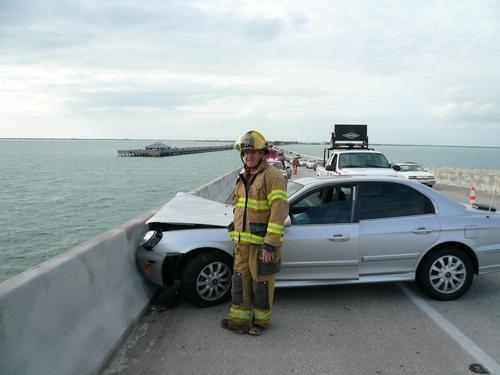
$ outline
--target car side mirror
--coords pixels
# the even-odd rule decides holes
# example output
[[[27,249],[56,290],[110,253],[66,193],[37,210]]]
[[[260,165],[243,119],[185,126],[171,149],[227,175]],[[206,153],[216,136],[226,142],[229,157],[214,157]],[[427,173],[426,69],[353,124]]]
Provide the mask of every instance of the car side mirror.
[[[288,215],[285,220],[284,222],[284,226],[287,227],[289,227],[291,224],[291,219],[289,215]]]
[[[393,168],[394,170],[399,172],[400,170],[401,172],[401,167],[398,165],[397,164],[393,164],[392,166],[392,170]]]
[[[335,171],[335,166],[333,165],[328,165],[324,168],[328,171]]]

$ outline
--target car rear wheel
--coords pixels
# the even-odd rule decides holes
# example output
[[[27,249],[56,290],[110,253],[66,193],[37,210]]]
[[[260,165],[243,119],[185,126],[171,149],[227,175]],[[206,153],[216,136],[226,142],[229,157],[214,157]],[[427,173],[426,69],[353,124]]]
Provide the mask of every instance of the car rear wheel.
[[[231,259],[227,256],[215,252],[199,253],[185,265],[182,277],[182,288],[183,294],[189,301],[198,306],[203,307],[216,305],[224,301],[229,297],[231,288],[231,276],[232,268]]]
[[[464,251],[451,247],[449,248],[443,248],[428,255],[423,261],[417,275],[417,282],[421,289],[430,297],[437,300],[452,300],[461,297],[469,288],[473,279],[473,270],[472,263],[468,255]]]

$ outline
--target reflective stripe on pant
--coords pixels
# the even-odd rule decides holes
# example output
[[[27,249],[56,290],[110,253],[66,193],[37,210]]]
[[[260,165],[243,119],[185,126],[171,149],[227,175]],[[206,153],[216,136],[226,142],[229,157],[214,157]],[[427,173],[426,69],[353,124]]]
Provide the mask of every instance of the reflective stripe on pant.
[[[256,245],[251,245],[239,243],[235,245],[234,262],[234,269],[232,289],[232,304],[229,315],[234,322],[242,326],[247,326],[252,322],[257,325],[265,327],[269,325],[271,318],[271,309],[273,301],[275,282],[275,275],[258,275],[258,256],[262,246]]]

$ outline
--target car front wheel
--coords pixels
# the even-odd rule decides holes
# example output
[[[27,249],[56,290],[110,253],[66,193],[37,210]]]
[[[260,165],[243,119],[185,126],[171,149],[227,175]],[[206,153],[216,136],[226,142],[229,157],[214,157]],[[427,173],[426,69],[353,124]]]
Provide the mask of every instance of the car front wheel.
[[[440,300],[452,300],[461,297],[469,288],[473,279],[473,270],[472,263],[468,255],[464,251],[454,248],[443,248],[428,255],[423,261],[417,275],[417,282],[423,292],[433,299]]]
[[[182,277],[182,287],[183,295],[192,303],[200,307],[206,307],[215,305],[221,303],[230,295],[232,270],[231,259],[227,256],[214,252],[199,253],[185,265]]]

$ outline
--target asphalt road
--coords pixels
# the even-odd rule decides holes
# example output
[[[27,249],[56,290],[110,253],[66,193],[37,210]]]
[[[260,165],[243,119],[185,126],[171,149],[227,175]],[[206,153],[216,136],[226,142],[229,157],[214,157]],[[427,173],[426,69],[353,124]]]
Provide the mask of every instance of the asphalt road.
[[[164,293],[153,304],[110,363],[104,374],[163,374],[375,374],[453,374],[494,373],[500,374],[500,272],[475,278],[469,291],[460,299],[447,302],[433,301],[422,295],[414,283],[378,284],[286,289],[276,289],[272,326],[263,336],[255,337],[228,332],[219,327],[219,322],[227,313],[230,303],[210,308],[196,308],[172,293]],[[438,185],[438,190],[460,201],[466,201],[468,190]],[[489,204],[491,196],[478,191],[478,202]]]

